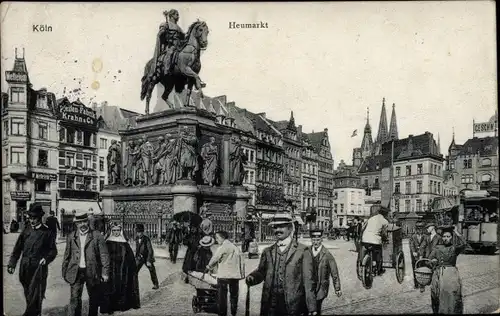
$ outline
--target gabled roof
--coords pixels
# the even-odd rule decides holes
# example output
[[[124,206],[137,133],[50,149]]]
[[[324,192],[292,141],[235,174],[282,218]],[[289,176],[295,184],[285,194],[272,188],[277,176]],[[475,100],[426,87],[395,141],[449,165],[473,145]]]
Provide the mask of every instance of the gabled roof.
[[[360,166],[358,170],[358,174],[360,174],[372,172],[380,172],[384,168],[390,167],[391,165],[391,160],[390,153],[384,155],[370,156],[364,159]]]
[[[322,141],[325,136],[325,132],[323,131],[324,132],[308,133],[307,132],[307,136],[311,144],[317,152],[319,152],[321,147]]]
[[[485,156],[492,155],[496,153],[498,145],[498,140],[494,137],[489,137],[479,138],[475,137],[468,140],[463,144],[461,149],[458,155],[473,155],[478,153]]]
[[[234,122],[236,126],[236,127],[244,131],[249,132],[255,135],[255,130],[251,120],[246,116],[245,117],[244,113],[246,110],[240,108],[235,105],[235,102],[229,102],[226,104],[226,108],[228,112],[228,116],[232,117],[236,120]]]

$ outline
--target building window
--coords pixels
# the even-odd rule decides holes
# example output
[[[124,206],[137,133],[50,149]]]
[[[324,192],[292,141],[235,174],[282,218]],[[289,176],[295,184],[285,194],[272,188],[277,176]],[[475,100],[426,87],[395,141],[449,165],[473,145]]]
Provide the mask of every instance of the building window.
[[[9,135],[9,121],[8,119],[3,121],[3,127],[4,133],[3,138],[7,138]]]
[[[464,159],[464,169],[472,168],[472,159]]]
[[[485,174],[481,176],[481,181],[483,185],[486,185],[490,183],[491,182],[491,178],[492,178],[490,174]]]
[[[38,157],[37,166],[42,167],[48,167],[48,151],[46,150],[41,150],[41,148],[38,152]]]
[[[16,147],[12,146],[11,149],[11,164],[26,164],[26,158],[24,150],[25,150],[24,147]]]
[[[75,188],[75,176],[69,175],[67,175],[66,178],[66,189],[74,190]]]
[[[80,145],[83,144],[83,131],[77,130],[76,131],[76,143]]]
[[[396,173],[395,171],[397,177],[399,177],[401,174],[401,168],[399,167],[394,168],[396,169]]]
[[[67,143],[71,143],[71,144],[75,143],[75,130],[71,128],[68,128],[67,130],[66,141]]]
[[[82,158],[84,158],[84,163],[83,167],[87,169],[90,169],[91,167],[91,157],[90,155],[86,155]]]
[[[377,177],[375,178],[374,187],[377,188],[379,187],[379,178]]]
[[[437,185],[437,193],[440,194],[441,194],[441,183],[438,182]]]
[[[92,133],[88,132],[82,132],[83,134],[83,145],[89,147],[91,147]]]
[[[422,182],[423,181],[419,180],[417,182],[417,193],[422,193],[423,185],[422,187]]]
[[[66,165],[70,167],[74,167],[75,165],[75,155],[72,153],[67,153],[66,156]]]
[[[12,123],[12,129],[11,127],[12,135],[25,135],[25,126],[24,119],[12,118],[11,125]]]
[[[416,202],[416,210],[417,212],[421,212],[422,210],[422,201],[421,199],[417,199]]]
[[[84,177],[83,188],[86,191],[91,191],[89,190],[95,191],[95,189],[91,188],[92,182],[92,178],[90,177]]]
[[[60,127],[59,132],[59,141],[61,142],[65,142],[66,138],[66,129],[64,127]]]
[[[27,182],[28,181],[24,180],[19,179],[21,180],[16,180],[16,191],[27,191]]]
[[[407,166],[406,167],[406,176],[410,176],[411,174],[411,165]]]
[[[400,184],[401,183],[397,182],[395,184],[394,192],[396,193],[400,193]]]
[[[395,211],[398,212],[400,211],[400,200],[398,199],[396,199],[394,200],[395,204],[394,202],[395,206]]]
[[[10,191],[10,182],[11,184],[10,180],[4,180],[4,188],[3,186],[4,193],[9,193]]]
[[[411,182],[407,181],[406,183],[405,181],[405,193],[407,194],[411,194]]]
[[[411,210],[411,201],[409,200],[405,200],[405,212],[410,212]]]
[[[462,175],[461,180],[462,184],[469,184],[473,183],[473,175],[469,174],[467,175]]]
[[[368,179],[364,179],[364,186],[367,187],[368,187]]]
[[[25,98],[24,93],[25,91],[23,87],[11,87],[10,90],[10,99],[12,103],[25,103]]]
[[[105,169],[105,162],[104,157],[99,157],[99,169],[100,171],[104,171]]]
[[[422,164],[418,164],[417,167],[417,174],[422,174],[423,170],[423,166]]]
[[[255,155],[253,150],[251,151],[250,152],[250,160],[251,162],[255,162]]]
[[[51,182],[46,180],[36,179],[35,180],[35,192],[50,192],[50,186]]]
[[[105,177],[103,176],[101,176],[99,182],[99,191],[102,191],[104,189],[105,181]]]
[[[344,211],[344,205],[342,202],[340,205],[340,213],[342,214]]]
[[[256,183],[254,181],[254,171],[250,171],[250,183],[252,184]]]
[[[39,138],[42,139],[47,140],[48,138],[48,126],[45,124],[39,124]]]
[[[450,170],[454,170],[455,168],[455,162],[454,161],[450,161]]]
[[[491,159],[487,158],[484,158],[482,161],[482,166],[484,167],[491,166],[492,164]]]

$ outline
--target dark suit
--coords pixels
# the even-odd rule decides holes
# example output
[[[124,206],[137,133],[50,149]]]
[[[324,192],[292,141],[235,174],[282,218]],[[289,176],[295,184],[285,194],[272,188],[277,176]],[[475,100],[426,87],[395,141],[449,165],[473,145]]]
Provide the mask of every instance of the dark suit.
[[[428,237],[428,246],[426,252],[426,258],[429,256],[433,249],[434,250],[438,244],[441,244],[442,240],[440,235],[438,234],[436,234],[431,240],[430,238],[430,234]]]
[[[330,283],[330,275],[333,281],[333,285],[336,292],[341,290],[340,280],[338,270],[335,259],[331,253],[323,246],[315,258],[311,247],[311,255],[313,259],[313,264],[315,268],[314,273],[316,285],[317,315],[321,315],[322,304],[324,299],[328,296]]]
[[[256,285],[264,282],[261,301],[261,311],[260,315],[283,315],[283,310],[286,311],[286,315],[301,315],[305,313],[316,311],[316,283],[313,277],[313,265],[311,253],[307,247],[293,240],[289,246],[285,261],[285,271],[283,280],[284,298],[284,306],[273,306],[272,302],[275,298],[276,293],[273,290],[273,285],[275,281],[275,263],[277,260],[279,250],[277,244],[272,245],[264,250],[261,256],[258,268],[250,274],[254,279],[250,285]]]
[[[147,267],[150,273],[151,278],[152,282],[155,287],[159,285],[159,284],[154,263],[155,262],[154,253],[151,242],[149,237],[144,234],[141,238],[137,237],[136,242],[136,253],[135,253],[137,269],[137,274],[145,263],[151,263]]]
[[[20,257],[22,256],[19,268],[19,278],[22,285],[27,304],[30,299],[30,293],[35,289],[31,289],[30,284],[33,278],[41,260],[45,258],[46,266],[42,267],[43,271],[41,280],[40,297],[44,298],[46,287],[46,281],[48,274],[48,265],[54,260],[57,255],[57,250],[55,241],[55,237],[47,226],[41,225],[37,230],[28,225],[20,234],[13,249],[8,265],[9,268],[15,268]],[[24,315],[26,316],[30,315],[37,316],[41,313],[41,299],[39,304],[34,304],[26,308]]]
[[[426,258],[429,254],[427,253],[430,241],[429,236],[424,234],[420,234],[420,237],[418,234],[414,234],[410,237],[409,242],[410,250],[412,267],[415,287],[419,286],[416,281],[415,274],[415,265],[418,260],[422,258]],[[418,253],[415,258],[414,253]]]
[[[46,226],[53,232],[56,237],[57,235],[57,231],[60,230],[60,225],[56,217],[54,216],[50,216],[46,218]]]
[[[85,263],[86,268],[80,268],[80,253],[82,245],[80,245],[80,231],[78,230],[67,236],[67,243],[62,265],[62,273],[63,279],[71,285],[71,296],[68,315],[73,316],[81,316],[83,284],[86,284],[87,290],[89,297],[89,316],[97,316],[99,303],[101,292],[101,279],[103,274],[109,276],[110,264],[108,249],[103,236],[97,231],[90,230],[87,235],[84,247]]]

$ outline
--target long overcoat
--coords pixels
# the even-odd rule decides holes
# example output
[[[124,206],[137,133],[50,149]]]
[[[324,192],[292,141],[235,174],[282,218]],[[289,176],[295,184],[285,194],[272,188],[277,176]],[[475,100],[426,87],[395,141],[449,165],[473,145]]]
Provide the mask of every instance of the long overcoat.
[[[108,250],[103,236],[99,232],[91,230],[88,233],[84,247],[85,262],[86,268],[86,275],[89,282],[88,286],[95,286],[101,284],[101,278],[103,274],[109,276],[110,262]],[[62,275],[64,280],[70,284],[73,285],[76,281],[79,268],[80,256],[80,246],[79,232],[78,230],[68,235],[66,244],[66,248],[63,259],[62,268]]]
[[[332,278],[333,284],[336,291],[340,291],[341,289],[339,274],[336,262],[332,254],[323,246],[318,255],[319,259],[318,269],[315,275],[317,276],[316,293],[316,299],[319,300],[326,298],[328,296],[330,283],[330,277]]]
[[[286,265],[284,283],[286,309],[289,315],[300,315],[304,313],[312,312],[316,311],[316,297],[315,293],[316,287],[316,281],[314,280],[313,263],[310,250],[304,245],[292,241],[285,263]],[[249,285],[256,285],[264,282],[261,301],[261,310],[260,315],[267,315],[269,311],[271,302],[270,301],[272,289],[277,251],[277,243],[265,249],[261,256],[258,268],[250,274],[254,279],[254,283]]]

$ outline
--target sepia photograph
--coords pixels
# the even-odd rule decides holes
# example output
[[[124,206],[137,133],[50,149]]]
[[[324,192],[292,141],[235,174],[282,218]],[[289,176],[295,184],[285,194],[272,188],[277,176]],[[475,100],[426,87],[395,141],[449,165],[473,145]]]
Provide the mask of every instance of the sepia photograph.
[[[93,2],[1,2],[0,9],[3,260],[3,316],[194,315],[270,316],[456,314],[491,314],[500,312],[498,105],[496,2],[476,1],[220,2]]]

